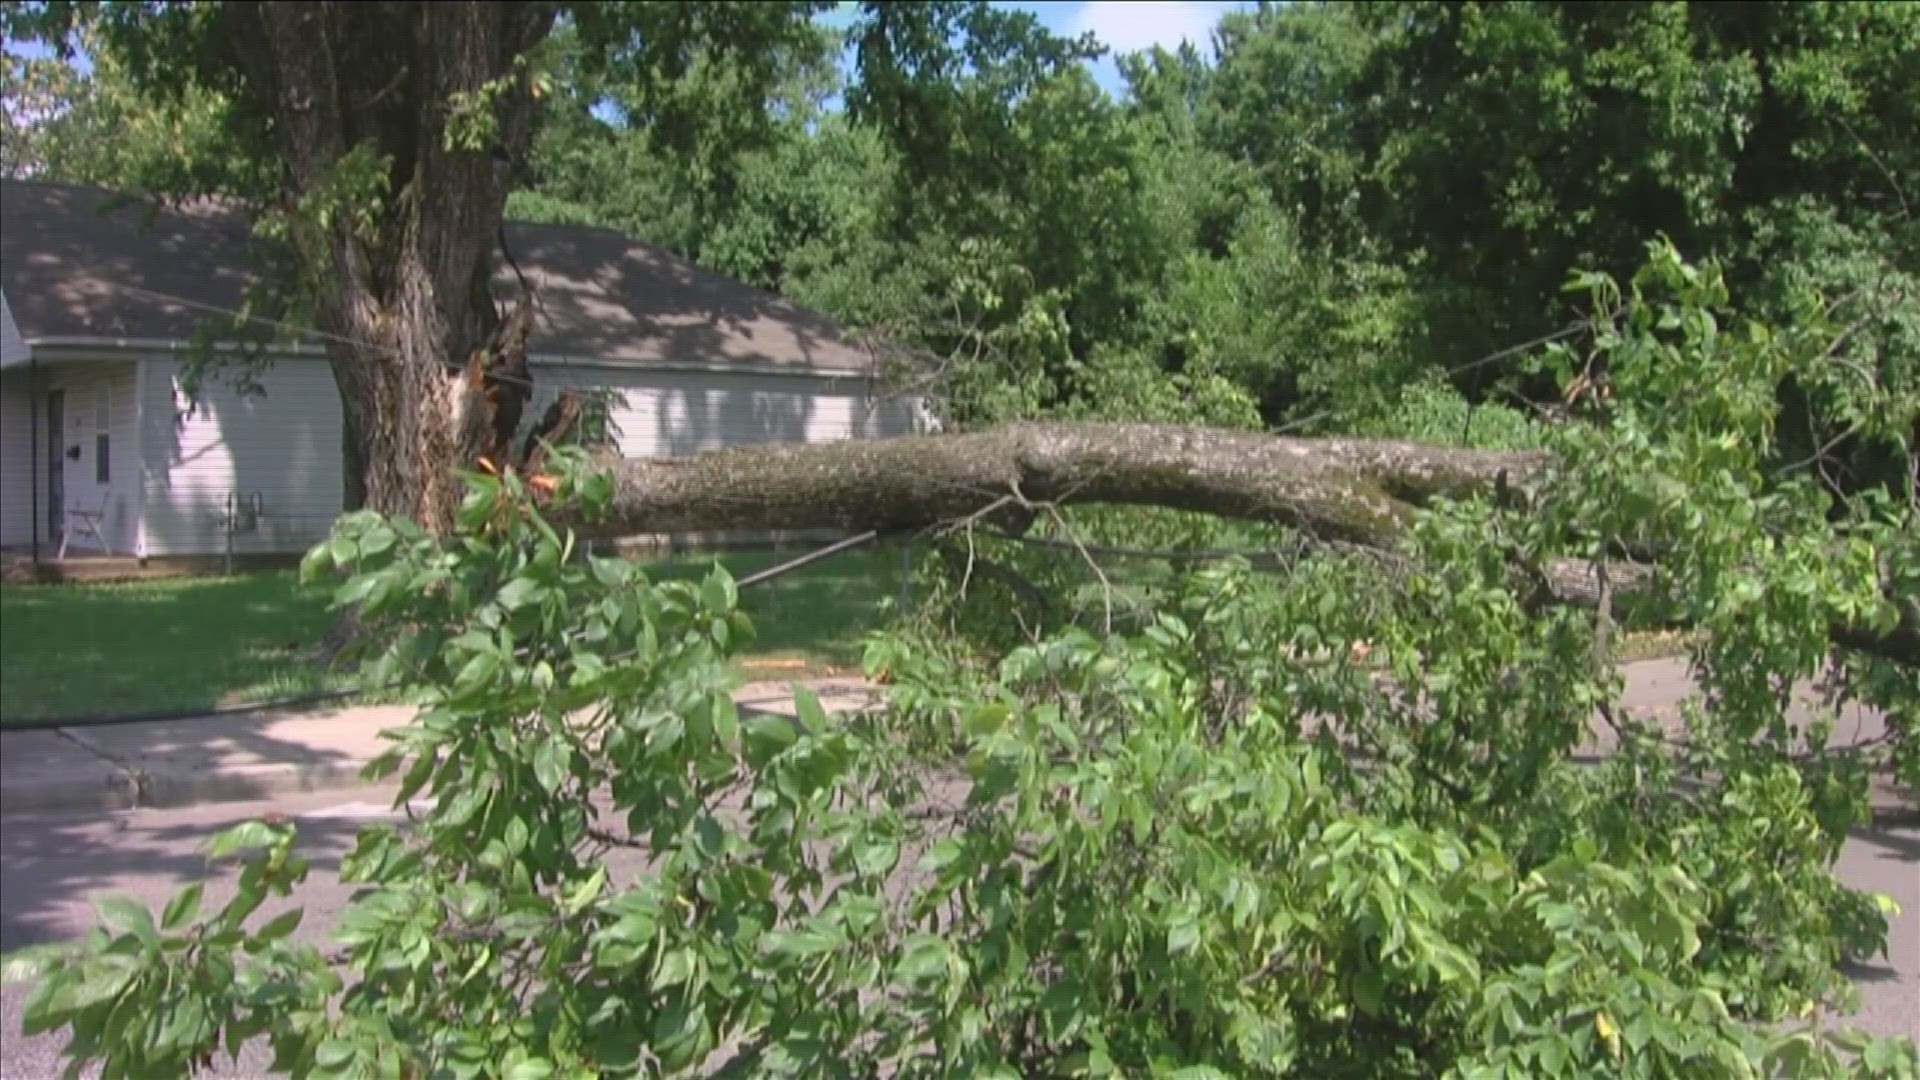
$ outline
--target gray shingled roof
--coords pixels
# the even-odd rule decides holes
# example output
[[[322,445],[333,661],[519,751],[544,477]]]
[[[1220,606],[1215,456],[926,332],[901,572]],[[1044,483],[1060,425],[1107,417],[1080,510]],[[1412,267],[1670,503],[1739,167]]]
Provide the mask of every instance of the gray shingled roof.
[[[88,336],[187,340],[207,312],[123,289],[129,287],[230,311],[238,306],[256,265],[249,257],[252,240],[244,220],[231,211],[207,208],[163,212],[145,225],[145,210],[130,207],[102,214],[111,194],[98,188],[0,180],[0,286],[23,336],[29,340]],[[547,314],[532,343],[534,352],[621,363],[712,362],[800,365],[839,370],[867,368],[869,358],[832,321],[762,291],[701,270],[685,260],[610,230],[510,223],[506,231],[515,259],[541,294]],[[499,264],[503,296],[514,288],[512,272]]]

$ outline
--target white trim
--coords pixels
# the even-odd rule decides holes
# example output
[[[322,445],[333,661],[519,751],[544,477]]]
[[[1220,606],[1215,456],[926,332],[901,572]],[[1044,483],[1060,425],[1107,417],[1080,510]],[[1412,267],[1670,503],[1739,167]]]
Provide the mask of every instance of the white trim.
[[[91,335],[60,335],[29,338],[26,343],[39,354],[42,360],[64,359],[58,353],[69,351],[84,351],[87,355],[73,359],[97,358],[98,350],[186,352],[200,348],[199,344],[191,341],[167,338],[133,338]],[[323,358],[327,355],[324,347],[299,343],[269,345],[263,349],[256,345],[227,341],[211,343],[213,350],[239,352],[259,350],[278,357],[295,358]],[[55,350],[51,357],[43,350]]]
[[[529,361],[546,366],[634,372],[669,371],[722,374],[738,374],[840,379],[867,379],[873,374],[869,369],[819,367],[801,363],[788,364],[729,361],[693,361],[663,360],[633,361],[571,356],[563,354],[529,353]]]
[[[12,316],[4,292],[0,290],[0,369],[25,365],[32,359],[32,351],[22,336]]]
[[[622,360],[540,352],[529,353],[530,362],[548,366],[630,371],[679,371],[724,374],[752,374],[816,378],[871,378],[875,372],[870,368],[825,367],[802,363],[666,360]],[[26,344],[44,363],[107,359],[99,355],[100,350],[188,352],[201,347],[195,343],[177,339],[71,335],[28,338]],[[262,351],[273,358],[324,359],[329,355],[324,347],[301,343],[267,345]],[[258,348],[234,342],[214,342],[211,347],[216,351],[240,352]],[[79,356],[61,355],[69,350],[85,353]]]
[[[149,484],[146,433],[144,422],[149,359],[145,354],[135,359],[133,392],[134,396],[133,443],[137,467],[135,471],[138,479],[133,501],[134,525],[134,554],[136,558],[144,560],[147,554],[147,532],[146,496]]]

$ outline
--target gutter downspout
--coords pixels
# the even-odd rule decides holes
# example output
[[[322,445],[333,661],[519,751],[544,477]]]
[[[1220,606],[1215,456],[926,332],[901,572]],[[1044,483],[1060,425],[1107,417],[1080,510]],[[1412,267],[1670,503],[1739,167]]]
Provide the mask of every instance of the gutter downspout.
[[[37,358],[30,348],[29,356],[28,398],[31,434],[29,491],[31,512],[31,558],[36,568],[40,562],[40,486],[44,481],[39,465],[40,431],[39,425],[40,411]]]
[[[138,483],[132,502],[135,516],[134,553],[140,564],[144,565],[147,557],[146,503],[148,472],[146,449],[145,410],[149,362],[148,357],[144,353],[134,361],[134,419],[131,445],[137,466],[133,471]]]

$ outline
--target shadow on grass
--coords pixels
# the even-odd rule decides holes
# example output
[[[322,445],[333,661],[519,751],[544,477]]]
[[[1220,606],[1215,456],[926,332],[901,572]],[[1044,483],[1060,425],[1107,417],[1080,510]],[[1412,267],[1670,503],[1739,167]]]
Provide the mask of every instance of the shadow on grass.
[[[293,572],[272,572],[229,577],[175,579],[122,583],[10,585],[0,590],[0,722],[197,708],[302,693],[341,685],[343,680],[310,663],[311,648],[330,624],[325,594],[302,590]]]

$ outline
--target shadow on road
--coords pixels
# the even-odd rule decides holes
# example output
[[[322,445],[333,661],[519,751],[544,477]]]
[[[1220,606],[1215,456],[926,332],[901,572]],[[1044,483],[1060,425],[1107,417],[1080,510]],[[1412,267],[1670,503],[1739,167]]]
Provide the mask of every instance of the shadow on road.
[[[179,888],[198,879],[208,882],[202,910],[225,903],[233,891],[232,874],[208,863],[203,847],[215,832],[264,813],[264,804],[208,806],[199,812],[53,813],[8,815],[0,829],[0,889],[6,896],[0,908],[0,952],[39,942],[77,936],[97,922],[89,898],[101,891],[123,891],[156,909]],[[300,817],[297,851],[312,862],[309,889],[331,881],[363,820]]]

